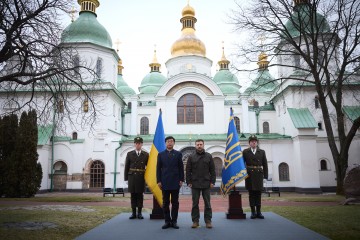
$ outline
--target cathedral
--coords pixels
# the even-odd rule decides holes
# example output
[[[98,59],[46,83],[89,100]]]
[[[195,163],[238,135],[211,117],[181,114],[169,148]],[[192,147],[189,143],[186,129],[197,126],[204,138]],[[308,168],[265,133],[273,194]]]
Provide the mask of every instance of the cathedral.
[[[91,90],[95,102],[99,103],[99,118],[91,135],[87,128],[72,129],[68,126],[65,133],[51,124],[39,126],[38,152],[43,171],[43,178],[40,190],[71,191],[93,191],[107,187],[114,188],[127,187],[124,178],[125,159],[128,152],[134,149],[133,138],[140,135],[144,140],[143,150],[149,152],[151,147],[160,109],[162,113],[165,135],[172,135],[176,140],[175,149],[182,152],[185,165],[188,155],[194,152],[195,139],[203,139],[205,143],[205,150],[212,155],[215,163],[217,178],[216,186],[220,187],[230,111],[233,109],[235,123],[242,149],[248,148],[248,136],[255,133],[259,140],[259,146],[266,151],[269,169],[269,178],[266,182],[265,187],[278,187],[283,191],[291,191],[303,193],[318,193],[336,190],[335,166],[328,143],[321,112],[314,87],[308,86],[300,88],[298,84],[289,79],[281,85],[275,81],[268,68],[268,55],[260,51],[258,59],[258,74],[247,89],[240,91],[241,84],[229,67],[230,63],[223,47],[221,59],[214,59],[215,63],[206,56],[206,44],[196,36],[196,24],[197,20],[194,8],[187,4],[181,11],[181,26],[174,22],[174,28],[179,26],[179,36],[173,36],[175,42],[169,47],[172,57],[162,66],[157,59],[156,50],[149,66],[149,72],[142,80],[137,93],[126,83],[126,76],[122,74],[123,62],[113,46],[113,42],[105,27],[97,21],[96,9],[101,6],[98,0],[78,0],[81,10],[77,19],[64,29],[61,38],[61,45],[75,47],[80,60],[93,59],[94,68],[103,83]],[[360,164],[360,135],[359,130],[349,149],[349,165]],[[348,113],[354,108],[359,109],[358,102],[350,95],[345,100],[344,106],[350,106],[343,112]],[[278,72],[283,76],[302,75],[292,69],[279,67]],[[85,114],[91,107],[85,102],[78,102]],[[218,64],[219,70],[212,77],[211,70],[212,64]],[[348,124],[354,120],[351,114],[345,114]],[[292,61],[297,64],[296,59],[281,59],[279,56],[278,61]],[[243,181],[238,188],[244,187]]]

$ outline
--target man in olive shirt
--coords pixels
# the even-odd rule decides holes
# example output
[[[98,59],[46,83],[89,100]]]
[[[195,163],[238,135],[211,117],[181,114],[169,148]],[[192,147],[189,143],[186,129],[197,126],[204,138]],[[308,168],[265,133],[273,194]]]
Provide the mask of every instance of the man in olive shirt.
[[[245,186],[249,193],[249,200],[251,211],[251,219],[259,218],[260,219],[265,219],[261,212],[261,193],[263,189],[263,180],[268,178],[268,168],[266,155],[264,150],[260,149],[258,146],[258,138],[254,135],[249,136],[249,145],[251,146],[243,151],[243,156],[246,166],[248,177],[245,181]],[[256,213],[254,212],[256,207]]]
[[[192,228],[196,228],[199,227],[199,220],[200,216],[199,209],[199,202],[200,194],[202,193],[203,198],[205,206],[204,214],[204,218],[207,228],[212,228],[212,224],[211,222],[212,216],[212,212],[210,200],[210,190],[215,184],[216,178],[215,167],[213,159],[211,154],[205,152],[204,147],[204,142],[201,138],[195,141],[196,152],[189,156],[186,167],[186,180],[187,184],[192,190],[192,210],[191,215],[193,223]]]
[[[149,156],[147,152],[141,150],[143,143],[143,139],[140,137],[136,137],[134,140],[135,150],[128,152],[125,162],[125,168],[124,175],[125,181],[128,181],[128,190],[131,194],[131,202],[132,214],[128,219],[133,219],[137,218],[139,219],[143,219],[142,211],[143,203],[143,195],[145,188],[145,182],[144,175]],[[136,208],[138,208],[138,213],[136,217]]]

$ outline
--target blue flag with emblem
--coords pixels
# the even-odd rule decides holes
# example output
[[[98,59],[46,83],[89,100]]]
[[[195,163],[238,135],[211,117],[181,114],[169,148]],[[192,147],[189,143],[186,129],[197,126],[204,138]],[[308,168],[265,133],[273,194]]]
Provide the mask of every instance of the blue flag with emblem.
[[[221,191],[224,196],[238,183],[242,181],[248,177],[247,172],[244,161],[240,144],[239,140],[234,121],[233,112],[231,107],[230,112],[230,116],[227,137],[224,163],[222,171],[222,176]]]

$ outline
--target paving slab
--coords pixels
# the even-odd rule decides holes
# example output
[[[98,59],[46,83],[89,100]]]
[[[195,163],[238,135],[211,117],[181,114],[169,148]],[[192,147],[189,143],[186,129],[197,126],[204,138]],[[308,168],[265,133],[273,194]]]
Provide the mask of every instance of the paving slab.
[[[148,212],[143,214],[145,219],[141,220],[137,219],[129,220],[130,213],[123,213],[118,215],[104,223],[85,233],[76,238],[78,240],[94,240],[105,239],[109,240],[113,239],[120,240],[118,239],[135,240],[143,239],[158,240],[168,239],[175,240],[210,240],[233,239],[253,239],[276,240],[281,239],[302,240],[306,239],[317,240],[329,239],[328,238],[272,212],[264,212],[265,219],[249,219],[250,213],[246,213],[248,219],[226,219],[225,213],[214,212],[212,221],[213,225],[213,229],[207,229],[204,222],[200,222],[201,228],[191,229],[192,223],[190,213],[179,212],[178,224],[181,229],[175,229],[171,228],[162,230],[161,227],[164,223],[164,220],[150,220]]]

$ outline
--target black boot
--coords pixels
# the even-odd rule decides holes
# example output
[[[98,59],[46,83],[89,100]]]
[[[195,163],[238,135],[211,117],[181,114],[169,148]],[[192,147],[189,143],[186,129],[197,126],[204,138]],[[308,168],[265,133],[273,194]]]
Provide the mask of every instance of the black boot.
[[[135,219],[136,217],[136,208],[132,208],[132,215],[128,218],[131,219]]]
[[[142,214],[142,208],[138,208],[138,216],[137,214],[138,219],[144,219],[144,218]]]
[[[264,217],[261,212],[261,206],[259,205],[257,206],[256,207],[256,213],[257,211],[256,217],[260,219],[264,219]]]
[[[255,207],[253,206],[251,206],[251,214],[250,218],[253,219],[255,219],[257,216],[255,212]]]

